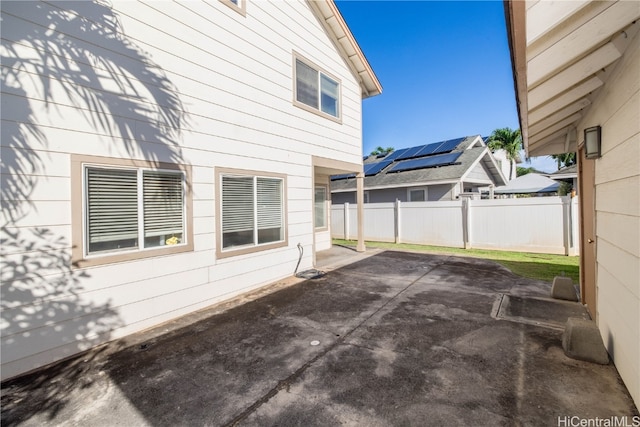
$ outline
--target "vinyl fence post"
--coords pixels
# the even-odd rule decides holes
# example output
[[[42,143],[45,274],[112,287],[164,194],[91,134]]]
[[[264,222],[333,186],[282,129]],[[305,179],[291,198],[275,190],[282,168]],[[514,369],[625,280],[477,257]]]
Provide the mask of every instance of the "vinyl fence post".
[[[346,240],[350,240],[349,219],[349,203],[345,202],[343,206],[344,208],[344,239]]]
[[[570,251],[571,243],[571,228],[572,230],[571,221],[571,214],[570,210],[571,206],[571,196],[562,196],[561,198],[563,210],[563,233],[564,251],[564,255],[569,255]]]
[[[471,236],[470,227],[470,200],[466,197],[461,199],[462,219],[462,226],[463,248],[468,249],[471,247],[470,242],[470,234]]]
[[[400,217],[401,201],[398,199],[396,199],[394,209],[394,230],[395,238],[394,240],[396,244],[401,243],[401,222]]]

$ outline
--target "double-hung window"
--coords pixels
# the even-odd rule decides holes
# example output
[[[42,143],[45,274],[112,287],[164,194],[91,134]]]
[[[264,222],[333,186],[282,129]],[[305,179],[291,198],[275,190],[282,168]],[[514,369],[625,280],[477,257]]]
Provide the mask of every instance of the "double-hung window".
[[[295,104],[306,109],[318,110],[321,114],[339,120],[340,118],[340,82],[311,63],[296,56],[295,59]]]
[[[144,162],[116,159],[100,159],[101,163],[93,161],[72,160],[74,179],[79,179],[81,196],[74,195],[74,228],[78,230],[74,235],[74,259],[83,261],[101,263],[192,250],[192,245],[188,230],[187,209],[192,202],[187,190],[187,171],[174,165],[152,165]]]
[[[218,199],[220,204],[218,233],[220,237],[218,245],[218,256],[222,257],[278,247],[286,245],[285,194],[285,177],[277,176],[245,173],[241,171],[220,171],[219,176],[219,195]]]

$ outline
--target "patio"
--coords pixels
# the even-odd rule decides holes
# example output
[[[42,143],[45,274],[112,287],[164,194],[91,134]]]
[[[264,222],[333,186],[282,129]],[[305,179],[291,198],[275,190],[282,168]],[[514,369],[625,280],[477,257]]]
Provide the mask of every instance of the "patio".
[[[606,418],[627,416],[630,423],[639,414],[612,364],[603,366],[566,358],[561,347],[562,324],[568,316],[585,316],[584,310],[579,304],[547,300],[551,284],[518,277],[494,262],[460,257],[375,251],[359,254],[345,248],[337,247],[318,256],[318,266],[329,273],[322,278],[308,281],[286,280],[256,294],[194,314],[2,385],[2,425],[7,426],[78,425],[107,426],[168,425],[340,425],[558,425],[559,417]],[[500,304],[509,297],[513,312]]]

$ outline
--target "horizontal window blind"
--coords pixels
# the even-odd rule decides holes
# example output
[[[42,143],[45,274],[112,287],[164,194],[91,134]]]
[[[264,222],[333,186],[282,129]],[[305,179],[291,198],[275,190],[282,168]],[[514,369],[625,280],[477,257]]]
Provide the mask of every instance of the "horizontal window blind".
[[[222,225],[223,233],[245,231],[254,229],[254,181],[253,177],[244,177],[222,176]]]
[[[137,238],[138,232],[138,209],[137,186],[137,171],[112,169],[87,168],[87,215],[88,243],[116,242],[118,241]]]
[[[282,180],[278,179],[266,178],[257,177],[257,194],[258,216],[257,221],[258,225],[258,229],[265,229],[281,227],[283,223],[282,194]]]
[[[147,171],[143,172],[143,201],[144,223],[144,237],[178,235],[182,233],[184,225],[184,220],[183,177],[182,173]]]
[[[299,60],[296,60],[296,97],[297,101],[318,109],[318,72]]]

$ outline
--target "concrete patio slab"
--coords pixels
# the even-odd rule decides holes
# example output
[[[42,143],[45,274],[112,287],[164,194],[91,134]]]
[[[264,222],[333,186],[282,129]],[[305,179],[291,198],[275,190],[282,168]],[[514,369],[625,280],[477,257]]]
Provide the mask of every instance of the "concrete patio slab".
[[[500,296],[539,299],[549,295],[551,284],[518,277],[493,262],[459,257],[380,251],[358,254],[339,247],[339,254],[318,256],[318,267],[328,272],[318,280],[282,282],[237,306],[231,303],[192,315],[17,379],[2,384],[2,426],[85,425],[98,426],[297,425],[359,425],[374,426],[407,425],[539,426],[558,425],[558,417],[603,418],[639,415],[613,365],[598,365],[565,357],[562,347],[562,332],[546,326],[493,318],[492,313]],[[578,303],[563,303],[557,309],[583,310]]]

